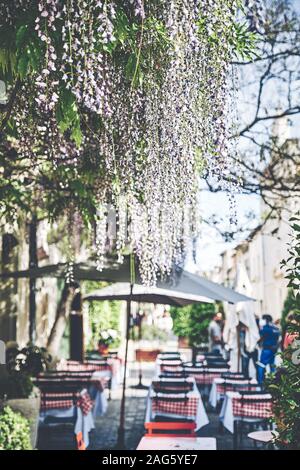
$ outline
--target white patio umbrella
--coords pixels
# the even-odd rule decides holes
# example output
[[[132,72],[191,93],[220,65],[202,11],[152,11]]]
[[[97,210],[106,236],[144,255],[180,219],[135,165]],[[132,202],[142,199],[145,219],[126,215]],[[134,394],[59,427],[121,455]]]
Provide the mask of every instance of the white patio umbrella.
[[[145,303],[164,304],[181,307],[193,303],[213,303],[213,299],[199,295],[195,295],[180,291],[176,291],[169,288],[162,288],[154,286],[149,287],[135,284],[132,287],[132,293],[130,294],[130,283],[123,283],[119,282],[92,292],[84,296],[83,300],[93,301],[98,300],[121,300],[128,301],[130,296],[130,300],[139,303]]]
[[[210,281],[203,277],[191,273],[180,268],[176,268],[167,279],[157,281],[156,288],[167,289],[176,292],[203,297],[218,301],[226,301],[230,303],[244,302],[252,299],[234,290],[217,283]],[[91,260],[86,262],[74,263],[73,268],[74,278],[76,281],[85,280],[116,282],[131,282],[131,268],[130,257],[126,256],[123,263],[118,263],[116,259],[107,259],[102,271],[98,270],[95,263]],[[59,264],[42,266],[20,271],[5,271],[0,274],[0,279],[13,278],[40,278],[47,277],[66,278],[67,263],[57,263]],[[143,285],[139,272],[138,263],[134,263],[134,274],[134,285]]]

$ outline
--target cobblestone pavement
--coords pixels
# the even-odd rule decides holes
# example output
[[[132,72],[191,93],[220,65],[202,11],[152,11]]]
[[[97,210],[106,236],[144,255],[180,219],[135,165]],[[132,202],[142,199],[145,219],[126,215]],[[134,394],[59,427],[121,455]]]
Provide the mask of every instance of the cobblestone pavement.
[[[132,385],[137,384],[137,371],[131,368],[129,377],[127,381],[126,402],[125,444],[127,449],[132,450],[136,449],[139,442],[144,433],[144,425],[146,405],[147,390],[139,390],[132,388]],[[90,434],[90,443],[89,450],[110,450],[114,448],[117,442],[120,409],[121,387],[112,392],[112,398],[108,405],[108,409],[105,415],[97,419],[95,424],[95,428]],[[228,431],[220,429],[218,415],[216,412],[208,412],[209,424],[196,433],[202,437],[217,437],[217,450],[227,450],[232,449],[233,442],[232,435]],[[74,444],[72,430],[69,426],[59,431],[48,433],[40,433],[38,449],[74,449]],[[148,366],[143,372],[143,384],[149,385],[154,370]],[[253,443],[246,437],[243,442],[242,449],[253,449]]]

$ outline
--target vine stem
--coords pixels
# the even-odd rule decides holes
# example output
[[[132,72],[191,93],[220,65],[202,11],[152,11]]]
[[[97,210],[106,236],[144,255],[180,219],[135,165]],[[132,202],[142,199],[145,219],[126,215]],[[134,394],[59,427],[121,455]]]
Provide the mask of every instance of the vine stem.
[[[141,52],[143,39],[144,29],[144,20],[142,17],[141,30],[141,35],[139,45],[137,59],[134,74],[132,79],[131,88],[131,90],[134,86],[134,84],[136,77],[137,73],[140,62]]]

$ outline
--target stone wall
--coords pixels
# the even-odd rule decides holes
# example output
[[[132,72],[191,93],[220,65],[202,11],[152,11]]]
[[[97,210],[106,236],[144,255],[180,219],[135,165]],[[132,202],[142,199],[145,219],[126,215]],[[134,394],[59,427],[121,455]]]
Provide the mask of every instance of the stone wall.
[[[16,340],[20,346],[24,346],[28,342],[29,336],[29,280],[24,278],[16,280],[16,279],[1,280],[0,299],[0,339],[5,341]],[[36,314],[37,324],[37,339],[36,343],[41,346],[45,346],[52,326],[55,318],[57,303],[59,298],[61,282],[56,279],[45,278],[37,280],[36,304],[37,306]],[[0,251],[1,267],[1,271],[9,270],[10,271],[28,269],[29,259],[28,232],[26,225],[24,223],[17,231],[9,228],[1,232],[1,246]],[[38,260],[40,266],[55,263],[63,258],[57,247],[53,244],[49,244],[47,240],[47,235],[49,228],[47,221],[43,221],[39,223],[37,235],[38,245]]]

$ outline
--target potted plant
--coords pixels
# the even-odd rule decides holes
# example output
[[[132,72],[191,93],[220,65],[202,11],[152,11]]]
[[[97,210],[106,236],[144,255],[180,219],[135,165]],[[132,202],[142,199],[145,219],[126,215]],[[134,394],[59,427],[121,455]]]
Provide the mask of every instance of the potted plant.
[[[98,344],[98,351],[101,356],[105,356],[108,354],[110,346],[118,341],[118,333],[116,330],[112,329],[106,329],[108,330],[103,330],[100,332]]]
[[[49,367],[51,358],[45,349],[34,346],[29,346],[20,350],[16,344],[8,344],[6,352],[6,366],[2,366],[2,370],[0,376],[0,399],[2,402],[2,406],[8,406],[14,411],[20,412],[29,422],[30,429],[31,443],[32,447],[35,448],[37,439],[37,435],[40,404],[40,394],[38,389],[34,385],[32,379],[41,372]]]
[[[0,450],[32,450],[32,446],[30,438],[30,428],[28,420],[18,412],[13,411],[10,407],[6,406],[0,413]]]

